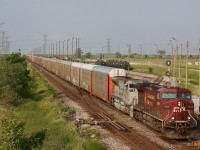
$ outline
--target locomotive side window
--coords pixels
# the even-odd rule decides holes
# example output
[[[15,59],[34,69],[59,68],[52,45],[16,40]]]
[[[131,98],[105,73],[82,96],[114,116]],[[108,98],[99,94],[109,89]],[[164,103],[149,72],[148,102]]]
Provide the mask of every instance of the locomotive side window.
[[[182,93],[178,93],[178,98],[181,99],[190,99],[191,98],[191,94],[190,93],[186,93],[180,92]]]
[[[167,92],[163,92],[162,94],[162,98],[165,99],[175,99],[176,97],[176,93]]]

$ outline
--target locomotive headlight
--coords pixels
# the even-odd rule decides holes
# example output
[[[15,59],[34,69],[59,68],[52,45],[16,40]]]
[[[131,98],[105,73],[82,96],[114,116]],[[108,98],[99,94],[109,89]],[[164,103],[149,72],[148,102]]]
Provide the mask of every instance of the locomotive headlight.
[[[179,100],[178,102],[178,106],[180,107],[181,106],[181,102]]]
[[[188,120],[192,119],[190,118],[192,117],[188,116]]]
[[[174,117],[170,118],[173,120],[174,120]]]

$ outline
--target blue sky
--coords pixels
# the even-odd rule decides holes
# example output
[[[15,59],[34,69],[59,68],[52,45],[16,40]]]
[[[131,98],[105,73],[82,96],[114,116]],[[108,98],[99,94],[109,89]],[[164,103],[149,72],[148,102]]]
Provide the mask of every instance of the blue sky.
[[[139,54],[141,44],[144,53],[155,53],[156,49],[155,44],[157,44],[159,49],[166,50],[168,54],[171,52],[171,48],[168,44],[171,38],[176,37],[178,45],[183,44],[183,50],[188,39],[191,53],[197,53],[197,49],[199,45],[200,35],[200,21],[199,17],[200,11],[200,0],[0,0],[0,23],[5,23],[0,27],[0,31],[6,31],[6,34],[11,42],[12,51],[16,51],[20,48],[23,53],[28,53],[35,48],[40,47],[44,44],[44,34],[47,35],[48,44],[69,39],[73,37],[80,37],[80,46],[84,52],[101,52],[103,47],[103,52],[107,51],[106,45],[107,39],[111,39],[111,51],[114,52],[119,51],[122,53],[127,53],[129,43],[133,52],[138,52]],[[172,42],[175,46],[175,41]]]

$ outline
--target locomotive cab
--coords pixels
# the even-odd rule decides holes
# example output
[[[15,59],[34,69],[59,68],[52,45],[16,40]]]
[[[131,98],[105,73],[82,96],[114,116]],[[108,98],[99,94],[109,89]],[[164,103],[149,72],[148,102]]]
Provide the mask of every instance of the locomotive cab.
[[[189,90],[182,88],[176,88],[170,87],[172,88],[162,88],[157,91],[159,91],[158,98],[160,102],[160,109],[162,116],[161,115],[162,123],[162,128],[167,131],[163,132],[167,133],[170,138],[184,138],[193,137],[194,132],[188,132],[196,127],[197,127],[197,123],[194,112],[194,104],[191,98],[191,93]]]

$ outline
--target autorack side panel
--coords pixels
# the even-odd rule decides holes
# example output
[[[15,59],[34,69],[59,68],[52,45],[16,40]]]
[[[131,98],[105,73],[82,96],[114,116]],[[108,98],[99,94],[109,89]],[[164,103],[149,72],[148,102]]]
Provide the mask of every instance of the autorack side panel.
[[[56,60],[55,65],[55,74],[58,75],[59,75],[59,60]]]
[[[43,62],[43,67],[49,71],[51,71],[50,67],[51,61],[50,59],[46,58],[42,58]]]
[[[72,62],[65,61],[64,64],[64,79],[68,81],[71,81],[71,66]]]
[[[100,72],[96,71],[92,71],[92,94],[105,101],[108,101],[108,74],[107,74]]]
[[[126,71],[123,69],[109,67],[101,66],[97,66],[92,69],[92,94],[95,95],[100,98],[106,101],[109,101],[109,96],[113,94],[113,89],[114,89],[113,85],[112,80],[111,78],[117,76],[126,76]]]
[[[82,64],[83,66],[83,63],[78,63],[74,62],[73,64],[72,62],[71,69],[71,82],[75,85],[79,87],[80,87],[80,69]]]
[[[62,59],[59,63],[60,63],[59,68],[59,75],[63,80],[64,78],[64,63]]]
[[[92,73],[92,94],[98,97],[103,100],[108,102],[109,100],[109,74],[111,69],[114,69],[110,67],[100,66],[95,66],[94,68],[93,66]]]
[[[52,60],[51,67],[52,65],[52,71],[55,75],[56,73],[56,61]]]
[[[87,64],[83,64],[80,69],[80,87],[84,89],[89,92],[91,92],[92,82],[92,68],[98,65]]]

